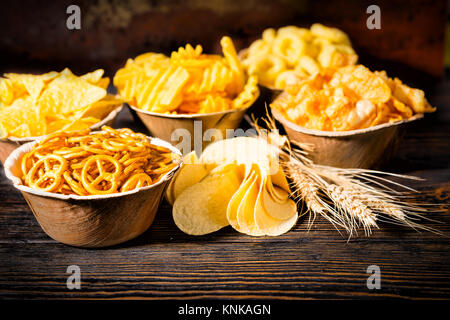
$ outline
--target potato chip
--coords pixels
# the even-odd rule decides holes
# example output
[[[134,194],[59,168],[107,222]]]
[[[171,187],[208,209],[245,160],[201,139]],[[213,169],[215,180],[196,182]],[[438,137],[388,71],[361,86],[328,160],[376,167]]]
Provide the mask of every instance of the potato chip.
[[[240,232],[243,232],[239,224],[237,216],[238,214],[238,210],[241,204],[243,199],[251,185],[254,181],[255,176],[255,172],[253,170],[243,181],[239,187],[239,188],[234,194],[230,200],[227,209],[227,219],[230,225],[236,230]]]
[[[261,182],[261,175],[255,174],[251,180],[250,178],[250,184],[243,197],[237,211],[237,219],[240,231],[246,234],[253,236],[263,236],[264,232],[256,225],[255,220],[255,205],[258,197],[259,189]]]
[[[285,90],[270,106],[276,109],[288,120],[300,126],[311,129],[329,131],[341,131],[365,128],[383,123],[397,121],[410,118],[416,113],[435,111],[426,100],[423,90],[410,88],[397,79],[388,78],[386,72],[373,72],[361,65],[350,65],[345,67],[324,69],[315,75],[302,79],[294,79]]]
[[[195,151],[194,151],[185,156],[184,160],[187,165],[181,167],[177,174],[176,179],[173,179],[171,184],[173,185],[173,200],[177,199],[180,194],[187,188],[197,183],[205,177],[209,172],[204,164],[198,163],[198,159],[196,157]]]
[[[284,173],[278,164],[274,150],[266,141],[258,138],[244,137],[238,137],[233,139],[221,140],[213,143],[206,148],[198,160],[194,151],[184,157],[184,165],[173,179],[168,188],[166,195],[169,202],[173,203],[173,216],[178,227],[183,231],[189,234],[204,234],[215,231],[228,224],[238,231],[252,236],[273,235],[278,235],[288,231],[295,223],[298,217],[296,203],[289,198],[290,189]],[[276,166],[277,171],[271,175],[270,166]],[[223,199],[227,199],[227,204],[223,203]],[[272,184],[276,182],[279,186]]]
[[[272,208],[270,212],[265,205],[263,199],[267,192],[265,192],[265,184],[261,182],[260,188],[256,202],[254,210],[255,224],[265,235],[272,236],[277,236],[285,233],[293,227],[297,221],[298,217],[297,208],[295,204],[292,200],[288,199],[287,203],[291,204],[291,207],[282,208],[282,210],[286,209],[286,211],[274,211],[275,208]],[[273,216],[280,216],[284,219],[279,219]]]
[[[174,202],[173,211],[173,216],[175,224],[185,233],[193,235],[202,235],[216,231],[228,225],[227,214],[227,210],[228,204],[233,195],[239,187],[241,181],[238,178],[236,171],[237,166],[233,165],[227,165],[211,173],[198,183],[191,186],[184,190]]]
[[[248,108],[259,97],[259,91],[255,77],[246,78],[243,68],[238,58],[233,44],[230,38],[222,37],[221,44],[224,57],[202,53],[202,48],[199,44],[194,48],[188,44],[171,53],[170,58],[161,54],[151,53],[145,53],[133,59],[128,59],[124,67],[118,70],[114,78],[114,84],[117,88],[119,93],[128,103],[146,111],[172,114],[187,113],[191,114],[200,113],[210,113],[236,109]]]

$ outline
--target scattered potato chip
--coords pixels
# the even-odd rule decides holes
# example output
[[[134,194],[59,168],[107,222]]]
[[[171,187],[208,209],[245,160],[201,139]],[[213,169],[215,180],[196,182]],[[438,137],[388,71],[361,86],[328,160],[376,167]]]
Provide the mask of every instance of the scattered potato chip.
[[[238,137],[233,139],[221,140],[213,143],[206,148],[198,160],[194,152],[185,156],[183,167],[172,180],[166,193],[169,202],[173,203],[173,213],[174,221],[181,230],[189,234],[198,235],[213,232],[227,225],[231,225],[237,231],[254,236],[261,236],[266,235],[275,236],[286,232],[294,226],[298,217],[296,203],[289,198],[290,190],[287,180],[277,160],[277,149],[262,139],[249,137]],[[275,181],[279,186],[273,184]]]
[[[46,135],[53,132],[63,130],[79,130],[88,128],[98,122],[105,117],[112,111],[122,104],[122,100],[107,94],[106,89],[109,83],[109,78],[102,78],[104,71],[99,69],[81,76],[76,76],[67,68],[58,73],[54,71],[40,75],[9,73],[4,74],[4,78],[0,78],[0,138],[4,139],[12,136],[21,138]]]
[[[353,65],[334,69],[326,69],[308,78],[294,81],[287,86],[284,92],[270,105],[281,113],[285,118],[294,123],[305,128],[328,131],[341,131],[365,128],[388,122],[393,122],[409,118],[415,114],[436,111],[428,102],[422,90],[410,88],[397,79],[388,78],[385,72],[373,72],[361,65]]]
[[[124,67],[118,70],[114,78],[114,84],[117,88],[120,95],[129,103],[134,106],[147,111],[172,114],[184,114],[209,113],[237,109],[243,109],[249,107],[259,96],[256,77],[251,76],[246,79],[243,68],[237,56],[233,43],[229,37],[222,37],[221,44],[224,57],[202,53],[202,48],[199,44],[194,48],[189,44],[173,52],[170,58],[162,54],[150,53],[144,53],[133,60],[129,58]]]
[[[347,35],[341,30],[324,26],[320,24],[313,24],[310,29],[288,26],[276,30],[267,28],[263,33],[262,38],[255,41],[247,49],[242,52],[242,63],[249,75],[257,75],[260,84],[271,88],[284,89],[292,80],[297,78],[301,79],[317,73],[326,68],[335,68],[355,64],[358,58],[353,49]]]

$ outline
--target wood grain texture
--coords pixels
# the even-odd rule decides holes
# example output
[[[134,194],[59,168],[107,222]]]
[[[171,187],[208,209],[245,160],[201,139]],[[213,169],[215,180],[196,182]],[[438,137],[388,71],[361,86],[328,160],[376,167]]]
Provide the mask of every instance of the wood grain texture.
[[[69,67],[77,73],[92,71],[92,66],[102,67],[111,75],[130,58],[147,51],[154,51],[168,53],[187,43],[202,44],[206,52],[220,52],[220,39],[223,34],[231,36],[239,50],[245,48],[254,40],[260,37],[264,28],[291,25],[308,26],[317,22],[340,28],[348,33],[363,63],[376,58],[378,62],[377,68],[391,68],[393,62],[401,63],[396,75],[405,78],[405,73],[421,79],[425,75],[441,76],[443,69],[444,39],[446,16],[446,0],[411,0],[406,3],[399,0],[380,0],[375,2],[381,9],[381,30],[369,30],[366,25],[368,17],[367,9],[375,1],[362,0],[261,0],[233,1],[213,0],[206,1],[190,0],[159,0],[107,1],[67,0],[51,1],[22,0],[9,2],[0,13],[0,70],[15,72],[19,69],[45,71]],[[82,17],[81,30],[70,30],[66,27],[67,7],[73,4],[80,5]]]
[[[357,299],[401,298],[420,299],[450,298],[450,218],[448,207],[450,196],[450,81],[434,87],[429,100],[438,107],[438,111],[411,125],[400,143],[398,152],[384,170],[417,175],[427,180],[408,183],[418,189],[420,201],[438,204],[444,212],[432,214],[428,217],[440,222],[422,221],[425,225],[440,230],[441,235],[425,232],[419,233],[407,228],[384,224],[369,238],[361,236],[348,241],[323,219],[318,219],[309,233],[302,219],[288,234],[277,237],[256,238],[237,233],[229,227],[209,235],[198,237],[184,235],[173,223],[170,207],[164,200],[151,227],[141,236],[124,244],[107,249],[80,249],[58,243],[46,236],[37,223],[20,193],[13,189],[1,171],[0,176],[0,298],[64,298],[141,298],[150,299],[237,298],[310,299],[318,298]],[[381,290],[369,291],[366,286],[367,267],[373,263],[381,267]],[[68,290],[66,268],[73,263],[81,267],[81,290]],[[124,110],[119,118],[118,126],[130,126],[135,129],[145,130],[142,124],[134,123],[128,111]]]

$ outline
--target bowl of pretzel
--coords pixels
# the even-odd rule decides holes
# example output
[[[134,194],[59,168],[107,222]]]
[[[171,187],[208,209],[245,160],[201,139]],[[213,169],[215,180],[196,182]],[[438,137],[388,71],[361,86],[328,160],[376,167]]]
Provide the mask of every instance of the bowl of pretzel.
[[[58,132],[21,146],[13,151],[5,161],[5,174],[24,197],[41,227],[51,238],[69,245],[81,247],[104,247],[119,244],[134,238],[146,231],[152,223],[166,187],[182,163],[181,153],[169,143],[156,138],[151,138],[126,128],[117,130],[104,125],[101,131],[92,132],[88,129],[79,131]]]

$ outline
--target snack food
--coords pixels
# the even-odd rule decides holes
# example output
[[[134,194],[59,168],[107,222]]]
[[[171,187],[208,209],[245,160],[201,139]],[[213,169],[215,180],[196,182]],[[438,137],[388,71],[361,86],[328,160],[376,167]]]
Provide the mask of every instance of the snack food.
[[[194,235],[201,235],[216,231],[228,225],[240,232],[254,236],[268,235],[273,236],[279,235],[288,231],[295,225],[298,216],[296,203],[289,198],[290,189],[283,171],[279,165],[277,157],[277,149],[261,138],[244,137],[216,141],[207,147],[198,159],[193,151],[184,157],[184,170],[179,172],[171,182],[166,192],[166,197],[173,205],[173,217],[176,224],[183,232]]]
[[[145,53],[133,59],[128,59],[124,68],[118,70],[113,81],[119,93],[127,102],[136,107],[147,111],[170,114],[185,114],[208,113],[237,109],[244,109],[251,105],[257,98],[259,94],[256,77],[250,76],[247,80],[233,44],[229,37],[222,37],[221,44],[224,56],[203,54],[200,44],[194,48],[189,44],[172,53],[170,58],[162,54],[152,53]]]
[[[35,145],[32,150],[25,154],[21,159],[22,181],[24,185],[42,191],[66,194],[75,194],[83,196],[109,194],[119,192],[124,192],[156,183],[165,174],[178,165],[179,157],[166,148],[151,144],[146,136],[126,128],[116,130],[104,125],[101,132],[90,133],[90,129],[68,132],[59,132],[51,134]]]
[[[341,131],[365,128],[388,122],[393,122],[410,118],[415,114],[436,111],[428,102],[422,90],[411,88],[404,84],[397,78],[393,79],[388,77],[385,71],[373,72],[361,65],[356,65],[332,69],[328,69],[288,87],[270,106],[276,109],[288,120],[300,126],[311,129],[330,131]]]
[[[41,136],[58,131],[66,131],[86,129],[98,122],[112,111],[122,104],[122,100],[106,93],[106,88],[109,83],[109,78],[103,76],[103,70],[99,69],[81,76],[76,76],[67,68],[58,73],[54,71],[40,75],[9,73],[4,74],[4,78],[0,78],[0,138],[3,139],[11,136],[20,138]]]
[[[355,64],[358,58],[353,49],[347,35],[341,30],[324,26],[320,24],[313,24],[309,29],[292,26],[283,27],[277,30],[270,28],[263,31],[262,38],[253,42],[250,47],[242,52],[242,63],[245,67],[249,75],[256,75],[260,84],[270,88],[283,89],[290,84],[304,78],[317,73],[325,68],[335,68]]]

